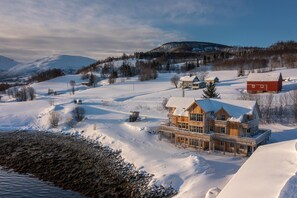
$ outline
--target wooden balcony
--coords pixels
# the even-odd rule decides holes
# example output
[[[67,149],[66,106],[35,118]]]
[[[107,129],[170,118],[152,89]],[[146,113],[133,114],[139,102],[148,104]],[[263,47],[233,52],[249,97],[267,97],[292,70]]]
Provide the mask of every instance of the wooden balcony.
[[[226,127],[228,125],[228,121],[226,120],[214,120],[215,126],[218,127]]]
[[[169,124],[161,124],[158,131],[168,133],[172,133],[176,135],[188,136],[189,138],[191,137],[197,139],[201,139],[201,140],[210,142],[212,139],[213,134],[200,133],[188,131],[187,130],[183,130],[177,127],[168,125]]]
[[[256,135],[255,135],[251,137],[245,137],[231,136],[226,134],[216,133],[213,135],[214,140],[222,141],[244,145],[253,146],[255,147],[265,141],[268,140],[271,135],[271,130],[259,130]]]

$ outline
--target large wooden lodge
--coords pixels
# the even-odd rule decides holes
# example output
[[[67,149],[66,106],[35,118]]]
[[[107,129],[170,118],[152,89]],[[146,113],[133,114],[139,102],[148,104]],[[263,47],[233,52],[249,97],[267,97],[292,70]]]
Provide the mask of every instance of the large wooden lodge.
[[[173,143],[182,145],[188,147],[193,147],[201,150],[231,152],[236,154],[250,155],[258,146],[267,142],[271,134],[271,130],[263,130],[259,129],[259,112],[258,107],[255,101],[228,100],[216,99],[199,99],[179,97],[171,97],[166,105],[169,109],[168,118],[168,122],[161,124],[159,130],[161,135],[170,139]]]

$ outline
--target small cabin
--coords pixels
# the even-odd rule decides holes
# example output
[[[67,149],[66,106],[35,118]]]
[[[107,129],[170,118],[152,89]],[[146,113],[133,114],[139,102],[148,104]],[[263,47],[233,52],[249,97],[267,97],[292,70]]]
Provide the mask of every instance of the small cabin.
[[[219,78],[215,76],[209,76],[211,77],[207,77],[205,80],[206,83],[208,84],[212,83],[213,84],[219,83]]]
[[[250,93],[269,92],[277,92],[281,91],[282,87],[282,82],[283,80],[282,75],[279,71],[278,73],[250,73],[247,79],[247,92]]]
[[[183,88],[193,88],[193,85],[198,82],[199,82],[199,80],[197,76],[195,75],[192,75],[188,76],[184,76],[180,78],[180,87]]]

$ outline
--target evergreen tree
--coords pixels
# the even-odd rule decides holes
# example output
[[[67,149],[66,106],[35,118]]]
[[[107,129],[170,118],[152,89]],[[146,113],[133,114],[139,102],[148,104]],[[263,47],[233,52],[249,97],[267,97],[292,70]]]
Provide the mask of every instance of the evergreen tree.
[[[203,98],[217,98],[219,97],[219,93],[216,92],[216,89],[215,84],[211,83],[209,83],[203,91],[204,95],[203,93]]]
[[[88,82],[89,86],[94,86],[95,88],[95,83],[96,85],[95,80],[95,75],[94,77],[93,73],[91,73],[89,79],[89,84]]]

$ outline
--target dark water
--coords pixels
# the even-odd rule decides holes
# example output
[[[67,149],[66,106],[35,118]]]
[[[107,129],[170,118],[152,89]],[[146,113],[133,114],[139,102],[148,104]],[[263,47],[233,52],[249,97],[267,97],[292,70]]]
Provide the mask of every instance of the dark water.
[[[3,170],[0,166],[0,198],[16,198],[20,197],[25,198],[32,198],[36,197],[47,198],[53,198],[84,197],[79,194],[68,190],[64,190],[60,188],[56,187],[51,184],[37,179],[28,175],[24,175],[9,171]]]

